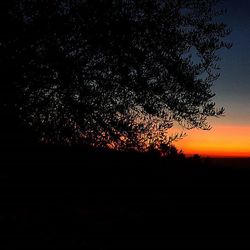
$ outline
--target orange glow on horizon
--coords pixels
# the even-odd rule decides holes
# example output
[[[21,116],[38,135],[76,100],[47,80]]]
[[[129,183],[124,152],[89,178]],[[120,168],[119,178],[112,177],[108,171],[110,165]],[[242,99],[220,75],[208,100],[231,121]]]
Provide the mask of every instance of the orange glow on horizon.
[[[250,157],[250,126],[232,126],[216,125],[213,129],[209,131],[205,131],[196,129],[187,131],[187,136],[181,140],[175,143],[175,144],[178,149],[182,149],[185,154],[188,155],[198,154],[203,156],[216,157]]]

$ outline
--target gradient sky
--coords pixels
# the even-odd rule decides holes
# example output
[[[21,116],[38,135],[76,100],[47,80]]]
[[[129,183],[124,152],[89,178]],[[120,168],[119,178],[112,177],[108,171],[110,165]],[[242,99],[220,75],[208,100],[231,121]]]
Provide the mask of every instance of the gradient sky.
[[[233,47],[229,50],[224,50],[220,52],[222,59],[220,63],[221,68],[220,72],[221,76],[214,84],[213,90],[216,94],[215,101],[219,107],[222,106],[226,109],[225,117],[215,118],[209,120],[213,128],[209,131],[205,131],[197,130],[187,131],[188,136],[182,140],[176,143],[176,146],[181,149],[187,154],[192,154],[197,153],[202,155],[215,156],[250,156],[250,13],[250,0],[224,0],[223,7],[227,8],[227,14],[223,17],[223,21],[233,30],[227,40],[233,43]]]

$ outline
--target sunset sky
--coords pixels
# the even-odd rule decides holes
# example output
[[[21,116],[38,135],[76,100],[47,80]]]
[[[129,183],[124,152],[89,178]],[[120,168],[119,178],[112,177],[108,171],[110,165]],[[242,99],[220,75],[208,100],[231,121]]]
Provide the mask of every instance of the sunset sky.
[[[250,1],[246,0],[224,0],[223,7],[227,8],[227,15],[223,17],[223,21],[231,27],[232,32],[228,39],[234,46],[229,50],[223,50],[221,53],[222,59],[220,63],[221,67],[221,77],[215,82],[213,90],[217,94],[214,99],[219,107],[222,106],[226,109],[225,117],[217,118],[209,120],[213,128],[209,131],[194,130],[190,131],[186,131],[188,136],[182,140],[176,143],[176,146],[181,149],[187,154],[192,154],[197,153],[202,155],[215,156],[250,156],[250,17],[249,13],[250,7]]]

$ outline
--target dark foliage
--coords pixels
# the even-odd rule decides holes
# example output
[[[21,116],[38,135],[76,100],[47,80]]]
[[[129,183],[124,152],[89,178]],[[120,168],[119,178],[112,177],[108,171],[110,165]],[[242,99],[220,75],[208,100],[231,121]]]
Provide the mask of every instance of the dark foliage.
[[[108,1],[102,0],[61,0],[52,1],[12,0],[10,1],[1,1],[1,19],[2,33],[0,43],[1,55],[1,67],[4,71],[1,95],[1,107],[5,113],[4,120],[8,120],[9,113],[22,120],[22,124],[34,131],[40,141],[52,143],[74,144],[84,141],[88,144],[122,149],[135,148],[140,151],[152,146],[156,148],[161,144],[169,144],[168,130],[176,121],[188,128],[198,127],[204,129],[210,128],[205,119],[210,116],[220,116],[224,109],[217,110],[212,99],[211,85],[218,77],[218,58],[216,52],[223,47],[229,48],[230,44],[223,42],[224,38],[229,32],[225,24],[215,21],[224,12],[215,8],[217,0],[181,0],[151,0],[147,1],[123,0]],[[14,124],[12,120],[6,124]]]

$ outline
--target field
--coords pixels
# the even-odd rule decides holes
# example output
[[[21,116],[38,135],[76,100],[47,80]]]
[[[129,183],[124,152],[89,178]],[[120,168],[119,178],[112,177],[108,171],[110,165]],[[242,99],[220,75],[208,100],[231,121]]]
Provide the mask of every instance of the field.
[[[166,249],[170,246],[176,248],[228,248],[232,247],[239,248],[249,245],[250,185],[250,159],[163,159],[154,154],[140,154],[84,152],[80,150],[58,149],[51,148],[44,150],[23,149],[6,151],[2,157],[0,182],[1,204],[0,209],[1,231],[1,245],[5,248],[54,248],[134,249]]]

